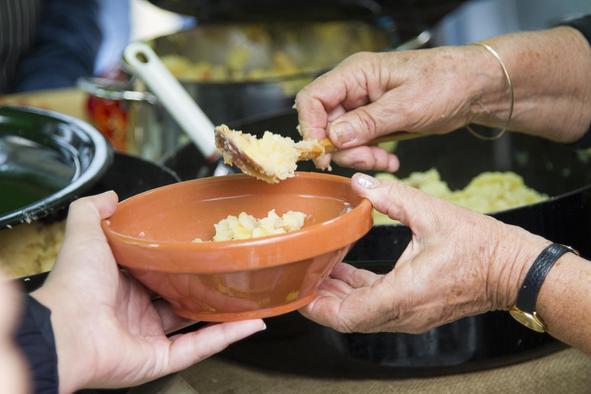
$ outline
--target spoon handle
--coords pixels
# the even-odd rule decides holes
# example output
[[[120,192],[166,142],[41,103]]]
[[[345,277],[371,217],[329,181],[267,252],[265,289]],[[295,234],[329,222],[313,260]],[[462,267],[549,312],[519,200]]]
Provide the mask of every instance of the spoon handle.
[[[171,115],[188,135],[193,142],[205,157],[214,162],[219,156],[215,147],[214,125],[178,81],[163,64],[156,53],[146,44],[139,42],[133,42],[127,46],[124,52],[124,59],[137,75],[142,79]]]

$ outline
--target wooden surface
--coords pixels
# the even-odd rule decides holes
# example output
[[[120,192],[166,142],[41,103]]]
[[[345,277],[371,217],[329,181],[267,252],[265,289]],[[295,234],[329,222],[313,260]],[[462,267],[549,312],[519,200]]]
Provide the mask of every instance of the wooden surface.
[[[376,380],[318,379],[253,369],[248,367],[230,363],[217,358],[211,358],[181,372],[131,390],[131,394],[187,394],[208,393],[243,394],[268,393],[342,394],[355,393],[373,394],[392,393],[471,393],[566,394],[591,393],[591,358],[573,349],[568,349],[540,359],[512,366],[479,372],[441,377],[399,380]]]
[[[59,90],[42,91],[31,93],[18,94],[12,95],[0,96],[0,105],[23,105],[36,107],[55,111],[81,119],[86,121],[85,104],[86,94],[76,89],[61,89]]]

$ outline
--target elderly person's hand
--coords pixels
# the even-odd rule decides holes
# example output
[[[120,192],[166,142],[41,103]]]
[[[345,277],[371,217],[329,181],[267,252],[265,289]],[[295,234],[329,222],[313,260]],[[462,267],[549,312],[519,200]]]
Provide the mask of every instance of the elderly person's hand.
[[[152,302],[148,293],[143,286],[119,270],[100,226],[100,220],[108,217],[116,210],[117,196],[112,191],[100,195],[81,199],[71,205],[67,221],[65,241],[53,270],[42,288],[32,294],[35,298],[51,310],[51,317],[56,343],[60,384],[60,392],[71,392],[81,388],[98,388],[121,387],[139,384],[181,370],[222,350],[230,344],[265,328],[262,319],[212,325],[198,331],[169,338],[164,334],[188,322],[174,315],[168,304],[162,301]]]
[[[343,332],[375,332],[384,331],[418,333],[462,317],[497,309],[508,309],[515,301],[518,287],[527,271],[526,263],[531,263],[549,242],[520,228],[506,225],[490,217],[476,213],[430,196],[397,182],[380,181],[365,175],[358,174],[352,179],[355,191],[372,202],[377,209],[411,228],[412,240],[390,273],[381,275],[340,263],[321,286],[319,296],[303,310],[305,316]]]
[[[398,164],[396,157],[376,147],[362,146],[372,139],[394,131],[429,132],[447,132],[460,127],[474,117],[471,101],[477,95],[481,79],[488,78],[495,79],[496,73],[490,76],[468,71],[465,75],[460,75],[458,68],[472,56],[482,62],[481,51],[477,48],[469,48],[465,51],[454,48],[392,53],[358,53],[348,58],[333,70],[323,75],[299,92],[296,98],[300,127],[305,137],[323,138],[328,135],[335,145],[343,150],[332,157],[339,164],[364,169],[397,170]],[[320,166],[327,167],[329,156],[318,160]],[[503,81],[499,79],[497,83],[502,86]]]
[[[493,127],[504,127],[508,119],[510,103],[507,82],[497,59],[483,47],[471,45],[404,52],[374,53],[362,53],[351,56],[334,69],[313,82],[297,94],[296,103],[301,130],[305,138],[322,138],[328,136],[342,151],[333,155],[334,161],[341,165],[359,168],[394,171],[398,168],[398,159],[377,147],[363,146],[369,141],[379,136],[398,131],[425,133],[446,133],[472,122]],[[567,26],[546,31],[508,35],[486,41],[501,57],[512,79],[515,101],[510,129],[539,135],[559,141],[571,142],[581,137],[591,123],[591,73],[591,47],[578,31]],[[317,160],[318,167],[326,167],[331,159],[328,155]]]
[[[321,284],[318,297],[301,311],[308,318],[343,332],[396,332],[419,333],[462,317],[494,310],[506,310],[515,304],[519,288],[533,262],[549,241],[517,227],[504,224],[490,217],[476,213],[430,196],[397,182],[380,181],[366,175],[358,174],[353,177],[353,186],[356,192],[371,201],[377,209],[411,228],[412,239],[392,270],[387,275],[380,275],[345,264],[337,265],[329,277]],[[550,333],[563,341],[591,353],[591,296],[591,263],[571,253],[561,257],[550,271],[540,290],[536,306]]]

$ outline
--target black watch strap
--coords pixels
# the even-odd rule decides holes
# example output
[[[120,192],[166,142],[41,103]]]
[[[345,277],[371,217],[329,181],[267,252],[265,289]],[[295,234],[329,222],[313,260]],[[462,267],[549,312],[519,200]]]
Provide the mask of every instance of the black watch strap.
[[[531,266],[521,287],[518,294],[516,305],[520,310],[531,314],[536,311],[536,305],[538,294],[543,283],[550,270],[559,258],[567,252],[577,252],[570,248],[561,244],[553,243],[545,248],[538,256]]]

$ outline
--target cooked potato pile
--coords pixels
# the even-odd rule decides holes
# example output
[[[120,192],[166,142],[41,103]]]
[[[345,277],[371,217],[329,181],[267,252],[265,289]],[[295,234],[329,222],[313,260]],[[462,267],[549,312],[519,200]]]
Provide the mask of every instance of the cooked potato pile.
[[[257,171],[253,171],[254,176],[259,170],[267,179],[267,177],[279,180],[283,180],[293,176],[297,167],[297,161],[299,156],[299,152],[294,141],[290,138],[286,137],[266,131],[260,139],[253,135],[239,131],[230,130],[227,126],[223,125],[218,127],[223,130],[243,156],[248,158],[254,162],[259,167]],[[236,159],[231,152],[224,150],[222,153],[224,160],[227,164],[234,164]]]
[[[446,182],[441,179],[439,172],[435,168],[425,172],[414,172],[407,178],[399,180],[403,183],[416,188],[426,193],[478,212],[485,213],[490,213],[535,203],[547,199],[546,195],[539,193],[525,185],[522,177],[513,172],[484,172],[473,179],[464,189],[455,191],[450,190]],[[397,223],[385,215],[373,210],[374,225]],[[382,173],[376,176],[387,181],[397,179],[392,174]]]
[[[231,215],[215,224],[215,234],[212,241],[221,241],[240,240],[280,234],[296,231],[302,228],[304,224],[306,216],[303,212],[289,211],[280,216],[273,210],[269,211],[266,217],[258,219],[253,216],[243,212],[236,216]],[[203,240],[196,238],[193,242],[203,242]]]
[[[13,278],[35,274],[48,271],[52,268],[64,238],[65,226],[65,222],[59,222],[51,224],[34,223],[26,224],[21,224],[10,229],[5,229],[0,232],[0,268],[4,273]]]

